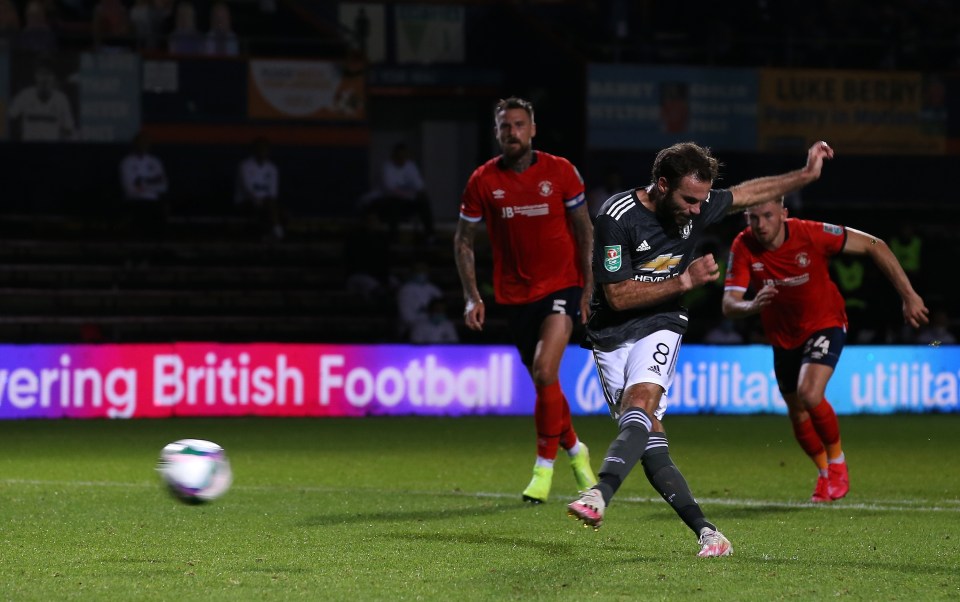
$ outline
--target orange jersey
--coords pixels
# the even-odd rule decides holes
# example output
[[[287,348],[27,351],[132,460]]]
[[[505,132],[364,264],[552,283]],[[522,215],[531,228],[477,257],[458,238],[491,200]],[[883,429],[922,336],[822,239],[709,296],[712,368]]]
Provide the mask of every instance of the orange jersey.
[[[577,244],[568,220],[568,211],[584,204],[584,183],[577,170],[567,159],[535,150],[533,164],[521,174],[504,166],[499,157],[491,159],[476,169],[469,179],[462,197],[460,217],[471,222],[486,221],[493,254],[495,300],[502,304],[526,304],[568,287],[583,286]]]
[[[829,274],[829,258],[842,250],[846,240],[846,228],[826,223],[790,218],[785,221],[786,237],[782,245],[776,250],[767,250],[754,238],[749,227],[740,233],[732,244],[725,281],[725,290],[747,290],[748,286],[758,290],[765,285],[773,285],[779,290],[771,304],[762,310],[760,316],[768,339],[772,345],[786,349],[798,348],[815,331],[826,328],[848,326],[844,300]]]

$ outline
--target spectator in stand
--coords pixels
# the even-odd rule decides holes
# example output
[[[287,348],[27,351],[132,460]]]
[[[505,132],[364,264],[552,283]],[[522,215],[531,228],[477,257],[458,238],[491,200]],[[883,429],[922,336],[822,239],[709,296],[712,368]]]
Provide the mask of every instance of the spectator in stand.
[[[127,7],[119,0],[99,0],[93,10],[92,28],[94,48],[101,49],[105,47],[116,48],[129,48],[134,39],[134,30]]]
[[[933,346],[946,345],[953,345],[957,343],[957,338],[950,329],[950,321],[948,313],[942,306],[932,311],[929,324],[925,325],[918,331],[913,339],[913,343]]]
[[[34,72],[34,85],[23,88],[11,100],[8,111],[8,116],[11,122],[13,139],[27,141],[57,141],[73,139],[75,132],[75,124],[70,100],[64,92],[59,89],[53,61],[46,57],[38,57]]]
[[[260,137],[253,141],[251,155],[241,162],[238,169],[235,190],[235,203],[248,215],[262,225],[266,235],[281,241],[285,235],[284,221],[278,199],[278,184],[279,176],[277,166],[270,158],[270,144],[266,138]]]
[[[231,12],[227,4],[221,1],[212,5],[210,13],[210,28],[206,40],[206,54],[213,56],[237,56],[239,52],[239,40],[232,28]]]
[[[175,13],[175,23],[173,31],[169,34],[168,45],[168,52],[175,55],[202,55],[206,48],[206,37],[197,29],[195,8],[192,3],[184,0],[177,5]]]
[[[165,196],[168,190],[168,181],[164,166],[160,159],[151,152],[151,141],[145,133],[141,132],[134,137],[130,151],[120,162],[120,177],[125,209],[124,213],[138,232],[153,234],[159,233],[164,226],[170,209]]]
[[[56,35],[50,25],[46,11],[40,0],[29,0],[26,4],[24,10],[24,25],[16,40],[15,49],[21,52],[36,54],[55,53],[59,47]]]
[[[159,40],[163,32],[163,26],[166,15],[159,2],[155,0],[136,0],[130,9],[129,15],[138,46],[146,50],[156,50],[159,46]]]
[[[125,200],[130,201],[160,201],[162,197],[168,190],[168,182],[164,167],[158,157],[151,153],[151,141],[145,133],[141,132],[134,137],[131,150],[122,161],[120,167],[121,183]]]
[[[19,12],[17,6],[10,0],[0,0],[0,43],[5,44],[15,39],[21,28],[21,22]]]
[[[408,146],[400,141],[393,147],[390,158],[384,163],[382,171],[382,190],[380,196],[374,202],[374,207],[381,219],[388,224],[392,238],[396,237],[399,221],[414,215],[418,217],[424,229],[424,235],[428,242],[433,240],[434,234],[433,216],[430,201],[426,194],[424,181],[417,165],[411,158]]]
[[[427,318],[428,306],[433,299],[443,296],[443,292],[437,285],[430,281],[428,265],[423,261],[417,261],[413,266],[408,278],[400,287],[397,292],[398,328],[398,334],[401,339],[409,338],[413,327],[419,321]]]
[[[410,342],[417,344],[453,344],[459,342],[459,337],[454,324],[447,314],[447,306],[443,297],[434,297],[427,306],[426,316],[420,319],[413,324],[410,334]]]

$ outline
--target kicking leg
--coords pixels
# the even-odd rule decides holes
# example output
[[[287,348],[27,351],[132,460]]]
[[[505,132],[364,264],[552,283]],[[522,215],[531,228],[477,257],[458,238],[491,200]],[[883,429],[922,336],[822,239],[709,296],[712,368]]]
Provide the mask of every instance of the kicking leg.
[[[685,479],[673,462],[669,452],[666,433],[656,432],[650,434],[646,451],[642,458],[643,467],[648,480],[654,488],[673,509],[683,521],[697,536],[701,546],[700,557],[724,556],[732,554],[733,550],[729,540],[720,533],[713,524],[706,520],[703,512],[693,495]]]

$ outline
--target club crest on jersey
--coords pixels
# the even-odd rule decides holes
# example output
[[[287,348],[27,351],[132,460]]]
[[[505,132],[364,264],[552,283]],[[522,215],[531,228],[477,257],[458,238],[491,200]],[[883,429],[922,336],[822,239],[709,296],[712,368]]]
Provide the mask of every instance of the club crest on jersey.
[[[808,256],[806,252],[802,252],[796,255],[796,261],[797,265],[801,267],[805,267],[809,265],[810,261]]]
[[[622,258],[621,245],[610,245],[604,247],[604,266],[607,271],[611,272],[615,272],[619,270],[622,264]]]
[[[551,195],[553,191],[553,184],[549,181],[541,181],[538,185],[540,196],[547,197]]]

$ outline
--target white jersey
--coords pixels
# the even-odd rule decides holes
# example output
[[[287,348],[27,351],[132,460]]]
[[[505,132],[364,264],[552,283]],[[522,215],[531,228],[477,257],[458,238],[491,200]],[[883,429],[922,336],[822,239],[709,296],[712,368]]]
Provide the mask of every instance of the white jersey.
[[[268,160],[259,163],[254,157],[250,157],[241,162],[238,170],[235,191],[235,203],[242,203],[250,202],[260,205],[266,198],[278,198],[278,171],[274,163]]]
[[[427,344],[458,343],[459,339],[456,329],[452,321],[445,319],[436,323],[428,317],[419,318],[413,325],[410,334],[410,342],[417,344]]]
[[[35,86],[21,90],[11,101],[9,112],[9,119],[14,120],[21,119],[21,139],[27,141],[56,141],[73,137],[75,126],[72,110],[69,100],[65,94],[58,90],[53,90],[50,96],[45,100],[41,99]]]
[[[123,159],[120,166],[120,174],[124,195],[127,200],[138,200],[153,201],[158,200],[161,195],[167,191],[168,183],[163,165],[157,157],[148,154],[140,155],[133,153]]]
[[[387,161],[383,166],[382,183],[385,193],[389,195],[395,195],[411,199],[415,198],[425,187],[423,179],[417,166],[413,161],[408,161],[399,167],[391,161]]]

